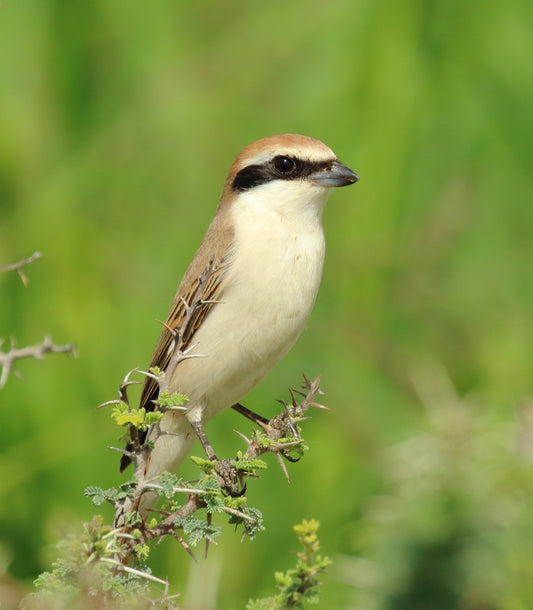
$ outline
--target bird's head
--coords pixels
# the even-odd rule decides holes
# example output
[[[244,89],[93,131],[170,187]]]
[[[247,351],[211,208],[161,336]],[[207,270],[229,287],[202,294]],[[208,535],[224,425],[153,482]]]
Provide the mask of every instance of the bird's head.
[[[268,205],[270,209],[285,213],[302,208],[310,211],[317,210],[320,214],[331,191],[334,187],[350,185],[357,181],[358,177],[351,169],[340,163],[332,150],[320,141],[306,136],[289,134],[264,138],[249,145],[237,156],[228,175],[220,205],[230,201],[251,207]]]

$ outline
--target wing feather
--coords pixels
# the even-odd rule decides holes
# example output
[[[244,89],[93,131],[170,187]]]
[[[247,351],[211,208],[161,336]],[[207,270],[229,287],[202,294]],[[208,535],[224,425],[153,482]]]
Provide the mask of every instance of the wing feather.
[[[151,358],[149,368],[157,367],[163,372],[167,369],[172,355],[176,333],[181,333],[181,349],[185,350],[192,342],[196,332],[213,307],[223,288],[226,273],[231,264],[233,253],[233,231],[231,227],[223,226],[216,215],[207,232],[177,291],[171,308]],[[159,393],[159,386],[156,380],[147,376],[144,382],[139,406],[151,412],[156,408],[154,403]],[[132,460],[124,453],[120,463],[120,473],[126,468]],[[141,444],[146,439],[146,433],[139,433]],[[191,313],[188,307],[197,304]],[[132,447],[128,445],[125,449],[131,451]],[[190,317],[184,327],[188,315]]]
[[[157,367],[163,372],[167,370],[172,354],[176,333],[181,333],[181,349],[185,350],[191,343],[196,332],[219,296],[227,266],[224,260],[218,262],[210,261],[203,274],[194,280],[185,294],[177,293],[170,311],[152,355],[149,368]],[[154,402],[157,398],[159,390],[157,381],[150,377],[146,376],[139,406],[149,411],[154,410]],[[185,329],[183,325],[187,316],[187,309],[195,303],[199,303],[193,312]],[[207,279],[203,287],[202,280],[205,275]],[[201,298],[201,303],[197,302]]]

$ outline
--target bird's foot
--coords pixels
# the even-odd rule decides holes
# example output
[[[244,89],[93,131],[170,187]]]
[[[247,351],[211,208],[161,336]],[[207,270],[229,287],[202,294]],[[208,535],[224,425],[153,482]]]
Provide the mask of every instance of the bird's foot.
[[[232,460],[224,459],[216,459],[215,471],[222,481],[221,485],[231,497],[239,497],[244,495],[246,491],[246,485],[238,471],[232,464]]]

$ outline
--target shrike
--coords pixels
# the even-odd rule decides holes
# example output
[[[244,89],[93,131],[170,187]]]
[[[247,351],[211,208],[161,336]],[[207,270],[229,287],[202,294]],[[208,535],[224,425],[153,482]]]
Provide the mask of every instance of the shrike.
[[[304,328],[313,307],[321,279],[325,249],[325,242],[321,219],[324,206],[334,187],[350,185],[358,180],[357,174],[338,161],[333,151],[320,141],[309,137],[289,134],[264,138],[246,147],[236,158],[227,177],[215,215],[200,246],[181,281],[168,317],[149,364],[164,372],[170,361],[176,332],[183,325],[186,307],[198,286],[198,279],[212,265],[219,270],[210,279],[203,299],[211,302],[196,322],[187,342],[194,357],[185,359],[177,365],[169,382],[169,391],[185,394],[189,399],[186,410],[168,410],[163,414],[153,449],[144,473],[145,481],[154,480],[164,471],[175,472],[192,445],[200,426],[239,401],[256,386],[288,352]],[[152,411],[159,391],[157,382],[147,377],[139,406]],[[158,498],[151,492],[144,495],[138,507],[144,514]],[[129,464],[130,458],[126,453],[121,460],[121,471]],[[150,440],[154,430],[149,430],[145,440]]]

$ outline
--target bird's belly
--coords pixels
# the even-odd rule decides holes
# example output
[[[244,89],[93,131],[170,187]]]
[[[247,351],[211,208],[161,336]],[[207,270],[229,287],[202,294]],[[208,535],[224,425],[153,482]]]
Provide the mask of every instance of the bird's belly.
[[[196,345],[191,353],[202,357],[187,359],[178,366],[171,385],[172,391],[179,391],[189,396],[191,408],[199,411],[198,417],[205,422],[221,411],[242,399],[279,361],[291,348],[305,326],[315,300],[321,277],[324,253],[323,235],[320,227],[316,234],[288,235],[286,240],[280,239],[280,248],[276,249],[263,237],[264,249],[256,244],[247,253],[243,247],[228,273],[219,303],[215,304],[192,340]]]

